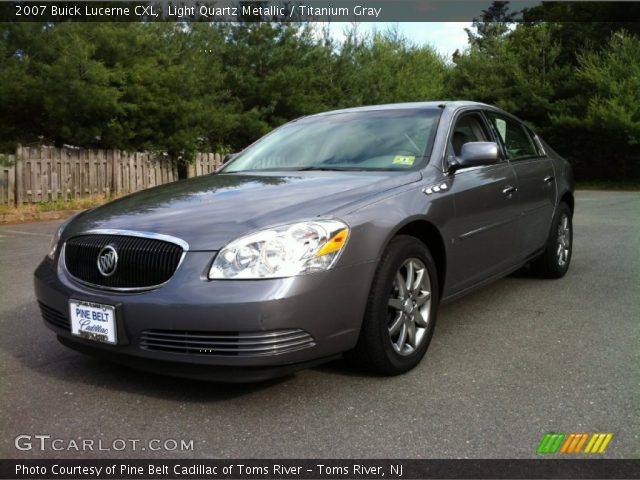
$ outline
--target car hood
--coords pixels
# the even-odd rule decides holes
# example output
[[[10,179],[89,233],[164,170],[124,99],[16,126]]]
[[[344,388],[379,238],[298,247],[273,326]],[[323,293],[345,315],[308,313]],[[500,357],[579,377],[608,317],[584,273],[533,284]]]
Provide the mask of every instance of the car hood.
[[[230,241],[247,232],[272,225],[324,216],[329,216],[347,208],[356,208],[361,203],[370,201],[387,191],[420,180],[420,172],[408,172],[277,172],[245,173],[208,175],[152,188],[126,196],[102,206],[85,212],[74,219],[65,230],[63,237],[67,238],[88,230],[99,229],[116,229],[142,231],[174,236],[186,240],[191,250],[218,250]]]

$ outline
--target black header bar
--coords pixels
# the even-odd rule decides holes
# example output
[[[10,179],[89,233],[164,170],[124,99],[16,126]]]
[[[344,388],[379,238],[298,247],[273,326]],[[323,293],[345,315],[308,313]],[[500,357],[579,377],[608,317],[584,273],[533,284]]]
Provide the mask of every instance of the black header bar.
[[[492,4],[490,0],[190,0],[128,1],[124,0],[100,1],[0,1],[0,22],[60,22],[64,21],[81,22],[154,22],[158,21],[181,22],[236,22],[240,21],[249,22],[273,21],[292,22],[470,22],[477,18]],[[604,2],[600,1],[547,2],[528,0],[513,0],[509,2],[509,12],[514,14],[512,21],[636,22],[640,21],[640,2],[632,1]],[[573,8],[563,9],[561,4],[571,4]]]
[[[271,480],[320,479],[340,480],[347,479],[479,479],[483,478],[542,479],[558,478],[577,479],[626,479],[637,478],[640,471],[640,459],[627,460],[619,459],[565,459],[435,460],[345,460],[334,459],[300,460],[291,459],[279,460],[174,460],[126,460],[121,459],[105,460],[64,460],[6,459],[0,461],[0,479],[171,479],[218,479],[222,480],[249,479]]]

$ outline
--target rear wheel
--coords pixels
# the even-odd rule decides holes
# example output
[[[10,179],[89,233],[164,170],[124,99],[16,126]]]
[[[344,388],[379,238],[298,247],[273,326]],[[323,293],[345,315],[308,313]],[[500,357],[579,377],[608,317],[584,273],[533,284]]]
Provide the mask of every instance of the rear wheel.
[[[557,209],[545,250],[539,257],[532,262],[532,268],[535,273],[541,277],[546,278],[560,278],[564,276],[568,270],[572,255],[573,238],[572,219],[572,212],[566,203],[560,203]]]
[[[356,347],[351,356],[361,365],[385,375],[395,375],[403,373],[411,369],[419,363],[428,348],[435,326],[438,301],[438,281],[435,264],[429,251],[425,245],[414,237],[406,236],[399,236],[391,241],[380,262],[371,290],[360,336]]]

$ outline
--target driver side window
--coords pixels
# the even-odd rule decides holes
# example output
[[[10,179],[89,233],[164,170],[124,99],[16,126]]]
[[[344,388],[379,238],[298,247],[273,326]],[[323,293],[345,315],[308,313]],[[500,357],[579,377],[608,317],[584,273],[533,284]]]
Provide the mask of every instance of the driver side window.
[[[509,160],[516,160],[527,159],[539,156],[539,153],[533,141],[526,128],[519,123],[509,118],[498,115],[492,112],[488,112],[487,114],[501,140]]]
[[[469,113],[463,115],[457,119],[449,140],[447,150],[447,155],[460,156],[464,143],[472,142],[491,141],[484,122],[481,116],[477,113]]]

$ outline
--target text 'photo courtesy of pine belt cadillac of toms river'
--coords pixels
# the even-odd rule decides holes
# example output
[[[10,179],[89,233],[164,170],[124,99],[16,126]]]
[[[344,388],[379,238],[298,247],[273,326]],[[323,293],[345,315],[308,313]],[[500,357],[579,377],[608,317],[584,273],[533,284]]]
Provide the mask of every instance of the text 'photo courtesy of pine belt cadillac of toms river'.
[[[433,334],[439,306],[529,264],[533,273],[544,278],[561,278],[568,270],[572,256],[573,174],[570,165],[522,121],[496,107],[464,100],[370,106],[328,112],[297,119],[273,131],[241,152],[227,157],[224,165],[213,174],[151,188],[80,213],[57,228],[48,253],[35,272],[35,291],[45,323],[67,347],[137,368],[175,376],[223,381],[254,381],[279,376],[343,356],[378,374],[397,375],[412,369],[423,359]]]

